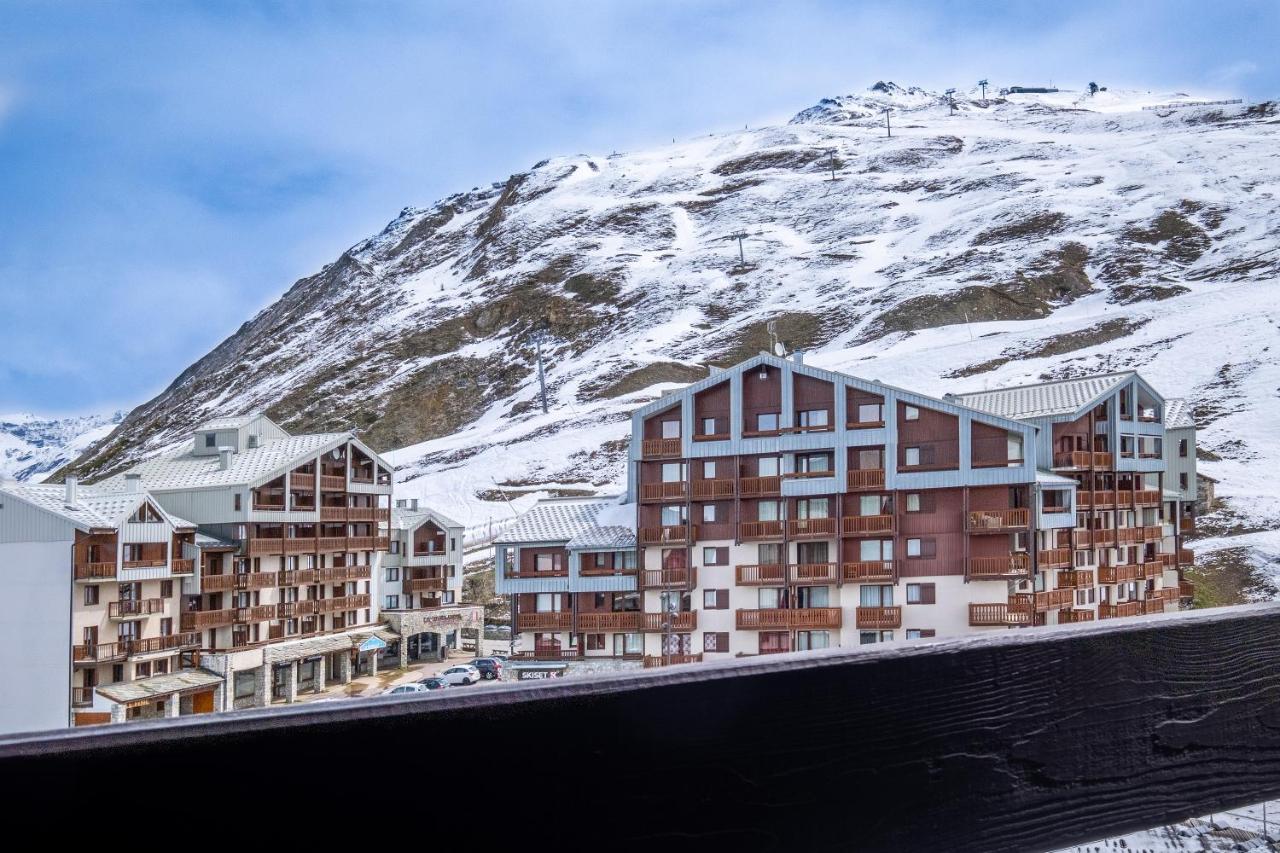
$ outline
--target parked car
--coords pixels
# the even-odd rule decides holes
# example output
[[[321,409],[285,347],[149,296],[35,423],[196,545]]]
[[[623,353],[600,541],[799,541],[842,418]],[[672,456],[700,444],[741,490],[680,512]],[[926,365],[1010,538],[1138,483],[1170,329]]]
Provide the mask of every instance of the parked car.
[[[444,679],[437,676],[425,678],[418,682],[424,689],[429,691],[447,688],[450,684]]]
[[[398,695],[420,693],[427,692],[428,688],[420,683],[412,683],[394,686],[383,695]]]
[[[504,663],[495,657],[489,657],[477,658],[470,661],[470,665],[476,668],[480,672],[482,677],[487,680],[501,679]]]
[[[450,685],[470,685],[479,682],[482,677],[480,672],[475,666],[468,665],[456,665],[445,670],[439,675]]]

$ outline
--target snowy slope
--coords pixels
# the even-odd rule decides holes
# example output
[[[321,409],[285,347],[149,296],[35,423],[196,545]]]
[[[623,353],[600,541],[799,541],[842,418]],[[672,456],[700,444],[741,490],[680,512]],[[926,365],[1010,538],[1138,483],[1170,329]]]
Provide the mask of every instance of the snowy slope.
[[[821,365],[936,393],[1135,366],[1169,394],[1191,397],[1203,426],[1204,471],[1217,477],[1257,554],[1279,554],[1280,485],[1267,473],[1276,463],[1278,277],[1280,273],[1280,127],[1273,104],[1143,110],[1194,98],[1175,93],[1106,92],[959,98],[955,116],[937,94],[880,84],[864,93],[825,100],[783,125],[701,137],[641,152],[555,158],[502,182],[411,210],[290,291],[125,421],[117,435],[78,461],[80,471],[97,474],[181,441],[194,423],[215,411],[265,409],[291,429],[355,427],[402,466],[402,488],[487,531],[541,493],[618,488],[629,411],[662,391],[762,349],[765,322],[777,317],[783,337]],[[532,338],[544,330],[551,413],[537,408]],[[891,107],[892,137],[884,134],[883,107]]]
[[[0,416],[0,478],[39,481],[82,454],[85,450],[111,433],[125,416],[121,411],[110,415],[95,415],[55,419],[43,418],[27,413]]]

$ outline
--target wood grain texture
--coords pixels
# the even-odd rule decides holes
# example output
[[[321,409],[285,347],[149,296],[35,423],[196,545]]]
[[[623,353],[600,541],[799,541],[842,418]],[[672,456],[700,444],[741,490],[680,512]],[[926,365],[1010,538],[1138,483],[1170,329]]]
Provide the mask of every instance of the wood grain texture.
[[[1055,848],[1280,796],[1280,605],[1260,605],[862,650],[835,650],[630,674],[603,679],[450,691],[447,695],[326,703],[184,721],[165,721],[0,740],[0,771],[7,814],[67,816],[68,803],[91,800],[96,814],[137,806],[136,785],[172,780],[182,802],[241,802],[246,820],[272,820],[292,808],[313,810],[328,798],[400,796],[417,785],[444,786],[457,794],[423,812],[425,826],[479,825],[481,848],[718,850],[1017,851]],[[194,813],[173,801],[147,811],[147,829],[191,827]],[[367,818],[377,809],[366,801],[358,808]]]

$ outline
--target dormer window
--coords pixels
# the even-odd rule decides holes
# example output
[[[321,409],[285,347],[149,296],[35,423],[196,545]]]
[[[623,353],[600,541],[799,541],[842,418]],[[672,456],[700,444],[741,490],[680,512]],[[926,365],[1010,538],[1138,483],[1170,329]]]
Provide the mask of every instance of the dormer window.
[[[211,432],[204,435],[204,444],[205,448],[216,448],[216,433]]]
[[[247,449],[253,449],[258,447],[258,440],[259,440],[257,435],[249,435],[247,438]]]

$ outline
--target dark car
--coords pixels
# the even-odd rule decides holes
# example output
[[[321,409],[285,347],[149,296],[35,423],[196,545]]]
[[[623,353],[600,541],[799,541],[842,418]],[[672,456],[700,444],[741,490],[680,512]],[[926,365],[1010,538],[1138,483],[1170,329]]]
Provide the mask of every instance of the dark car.
[[[500,660],[490,657],[472,659],[469,663],[480,671],[483,678],[487,680],[500,679],[502,674],[503,664]]]
[[[444,680],[438,677],[430,677],[421,680],[419,683],[428,690],[444,689],[449,687],[448,683]]]

